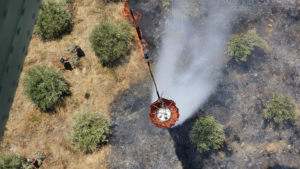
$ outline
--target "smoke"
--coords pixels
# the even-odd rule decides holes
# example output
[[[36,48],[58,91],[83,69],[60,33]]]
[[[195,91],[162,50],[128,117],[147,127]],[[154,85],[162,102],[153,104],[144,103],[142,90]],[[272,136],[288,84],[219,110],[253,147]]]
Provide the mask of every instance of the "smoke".
[[[172,5],[171,11],[172,15],[166,20],[165,33],[162,38],[162,44],[159,57],[154,76],[160,93],[163,93],[163,98],[170,99],[175,101],[180,113],[179,121],[175,124],[177,125],[182,123],[188,118],[200,107],[204,104],[206,100],[217,86],[222,74],[222,70],[224,66],[226,45],[230,34],[228,30],[228,20],[232,14],[227,6],[223,5],[218,6],[213,4],[210,5],[206,4],[205,8],[195,8],[196,5],[186,0],[175,1]],[[153,86],[152,99],[153,102],[157,100],[155,88]]]

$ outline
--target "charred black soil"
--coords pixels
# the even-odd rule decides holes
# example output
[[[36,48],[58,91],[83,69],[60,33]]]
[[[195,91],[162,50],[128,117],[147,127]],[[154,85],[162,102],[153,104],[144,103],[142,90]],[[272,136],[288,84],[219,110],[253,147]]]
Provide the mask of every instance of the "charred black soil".
[[[110,168],[184,168],[188,169],[213,168],[259,168],[292,169],[300,167],[300,134],[299,121],[286,123],[281,126],[275,126],[273,122],[264,120],[263,111],[267,102],[274,93],[289,94],[295,99],[298,106],[300,102],[299,97],[300,78],[299,73],[299,52],[300,8],[299,4],[292,4],[288,2],[255,0],[238,0],[233,2],[228,2],[237,13],[230,22],[232,34],[239,33],[255,33],[263,37],[269,43],[269,50],[265,51],[255,47],[246,63],[237,63],[233,58],[228,58],[224,70],[223,75],[218,87],[202,107],[190,118],[181,125],[168,129],[160,129],[151,124],[148,117],[149,105],[151,101],[150,96],[151,82],[146,80],[134,85],[128,90],[116,97],[111,109],[114,113],[112,137],[110,139],[112,147],[112,154],[108,157],[111,162]],[[156,61],[161,36],[164,32],[163,26],[167,13],[162,7],[159,0],[136,0],[131,2],[134,11],[142,12],[143,16],[139,24],[144,36],[150,47],[150,56]],[[212,115],[224,126],[226,141],[222,149],[200,153],[196,149],[190,142],[189,133],[197,118]]]

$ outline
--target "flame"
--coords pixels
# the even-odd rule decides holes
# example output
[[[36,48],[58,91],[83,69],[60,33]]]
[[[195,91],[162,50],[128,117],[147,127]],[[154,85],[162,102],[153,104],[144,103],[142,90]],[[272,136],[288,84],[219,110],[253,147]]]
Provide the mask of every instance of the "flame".
[[[124,5],[122,11],[123,15],[125,16],[128,21],[134,22],[134,21],[130,14],[130,10],[127,4],[127,0],[124,0]],[[140,19],[141,21],[142,14],[138,12],[137,13],[133,15],[134,19],[135,19],[136,23],[139,23]],[[138,36],[139,35],[136,35],[136,39],[138,42],[139,47],[140,45],[140,51],[142,55],[143,56],[144,56],[143,52],[142,48],[143,49],[141,42]],[[144,43],[147,48],[148,44],[143,38]],[[140,30],[141,38],[142,36],[142,31]],[[146,51],[148,52],[148,50],[146,47]],[[137,26],[136,24],[135,26]]]
[[[133,18],[131,18],[130,14],[130,10],[127,4],[127,0],[124,0],[124,5],[122,11],[123,15],[125,16],[128,21],[134,22]],[[135,19],[137,23],[141,20],[142,14],[139,12],[137,12],[134,16]]]

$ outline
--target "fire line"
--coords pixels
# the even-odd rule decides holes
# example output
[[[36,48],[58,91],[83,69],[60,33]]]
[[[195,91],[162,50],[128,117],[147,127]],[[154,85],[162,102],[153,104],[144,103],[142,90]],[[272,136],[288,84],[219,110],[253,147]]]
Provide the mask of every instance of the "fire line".
[[[129,1],[125,0],[124,1],[123,13],[126,18],[133,22],[138,36],[138,40],[139,44],[141,47],[142,53],[144,56],[144,58],[147,62],[148,67],[154,84],[155,85],[156,93],[158,97],[157,101],[156,101],[150,105],[149,120],[150,118],[151,123],[153,123],[159,128],[166,128],[164,127],[170,128],[175,125],[176,121],[180,120],[179,119],[180,113],[179,115],[179,110],[176,106],[176,103],[172,100],[165,99],[160,97],[155,80],[152,73],[150,64],[149,59],[148,52],[146,48],[147,44],[143,39],[142,37],[142,33],[138,26],[136,22],[136,20],[131,8],[130,7]],[[141,15],[138,16],[141,17]]]

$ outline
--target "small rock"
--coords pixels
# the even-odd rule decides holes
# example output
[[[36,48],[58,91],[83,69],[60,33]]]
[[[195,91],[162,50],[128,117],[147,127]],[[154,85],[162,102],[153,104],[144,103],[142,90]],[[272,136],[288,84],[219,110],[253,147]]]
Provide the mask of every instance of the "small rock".
[[[218,155],[219,157],[224,158],[225,157],[225,153],[223,152],[219,152]]]
[[[273,22],[275,21],[271,19],[270,18],[270,22],[274,23]]]
[[[274,27],[270,24],[268,24],[268,27]]]
[[[255,78],[258,74],[254,74]]]
[[[243,148],[245,144],[243,141],[241,144],[241,148]]]
[[[288,145],[288,149],[291,149],[291,145]]]
[[[264,150],[261,150],[259,153],[261,153],[259,154],[263,153]]]
[[[266,148],[266,151],[270,153],[277,152],[277,147],[276,143],[269,143]]]
[[[295,151],[298,155],[299,151],[296,149],[295,150]]]
[[[86,68],[83,68],[82,70],[82,74],[83,72],[85,75],[86,71]]]

